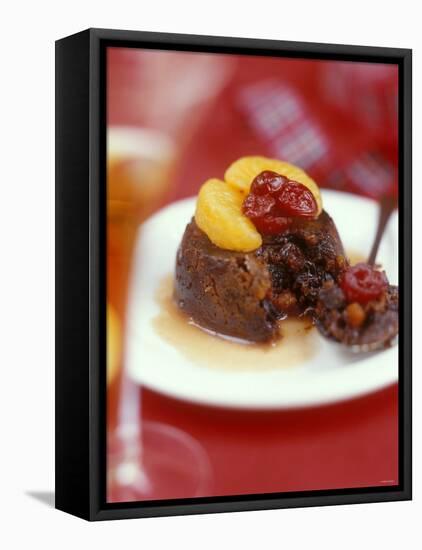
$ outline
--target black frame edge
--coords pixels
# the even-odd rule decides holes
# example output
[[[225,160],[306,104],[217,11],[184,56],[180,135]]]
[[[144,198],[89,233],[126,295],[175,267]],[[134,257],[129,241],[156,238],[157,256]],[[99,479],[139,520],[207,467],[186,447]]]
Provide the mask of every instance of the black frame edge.
[[[402,72],[401,89],[400,121],[402,137],[400,156],[401,163],[400,170],[403,184],[402,189],[403,199],[400,204],[402,209],[401,216],[402,240],[400,244],[402,251],[402,262],[401,267],[402,271],[399,275],[401,279],[401,299],[403,303],[402,318],[407,325],[406,330],[401,330],[399,337],[403,340],[401,362],[401,370],[402,378],[400,399],[401,403],[402,444],[403,492],[410,501],[412,497],[412,50],[406,50],[403,54],[400,68]]]
[[[130,48],[130,41],[143,42],[143,47],[148,47],[148,43],[156,48],[161,45],[176,49],[193,49],[205,51],[210,49],[214,51],[219,50],[223,53],[241,53],[247,55],[249,50],[256,55],[271,55],[271,50],[277,55],[281,52],[288,53],[296,57],[303,55],[310,57],[314,56],[319,58],[326,56],[331,59],[342,58],[366,58],[369,62],[372,58],[385,57],[387,62],[396,62],[408,55],[413,50],[405,48],[383,47],[307,42],[287,41],[283,40],[235,37],[226,37],[214,35],[201,35],[174,33],[143,31],[108,29],[102,28],[90,28],[91,33],[99,40],[114,41],[124,47],[126,42]]]
[[[104,252],[106,247],[105,223],[106,209],[106,190],[102,183],[105,179],[105,163],[101,163],[101,150],[106,151],[106,128],[105,109],[101,102],[101,87],[107,84],[101,78],[101,59],[100,42],[97,38],[94,30],[90,29],[90,45],[89,52],[90,66],[89,101],[90,105],[89,120],[90,124],[89,139],[89,160],[90,228],[89,232],[90,248],[90,267],[89,271],[90,283],[90,369],[91,373],[90,382],[90,485],[89,520],[95,520],[100,510],[103,497],[101,486],[106,474],[102,466],[106,464],[103,459],[106,455],[106,418],[101,413],[106,409],[105,396],[102,389],[106,387],[106,373],[104,367],[106,360],[105,346],[101,346],[101,334],[106,334],[106,304],[103,298],[106,294],[106,260]]]
[[[165,504],[158,506],[147,506],[101,509],[91,519],[97,521],[116,519],[128,519],[182,515],[196,515],[212,513],[242,512],[309,507],[342,505],[365,504],[410,500],[411,496],[402,491],[384,492],[386,493],[372,493],[341,495],[311,496],[295,497],[283,496],[283,498],[254,499],[252,495],[249,501],[224,501],[208,503],[182,504]]]
[[[56,230],[56,345],[55,370],[55,508],[89,520],[89,384],[90,365],[88,353],[89,335],[88,303],[89,297],[88,280],[89,248],[88,244],[89,224],[88,170],[90,161],[88,143],[89,106],[88,95],[90,71],[88,52],[90,32],[85,31],[56,42],[55,53],[56,74],[55,93],[56,124],[55,128]]]

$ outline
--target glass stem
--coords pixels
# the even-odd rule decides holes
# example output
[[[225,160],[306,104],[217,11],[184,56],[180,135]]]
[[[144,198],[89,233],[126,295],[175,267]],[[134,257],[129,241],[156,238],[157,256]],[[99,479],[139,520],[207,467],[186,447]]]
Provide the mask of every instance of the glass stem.
[[[123,447],[124,461],[136,462],[141,466],[142,458],[142,430],[140,398],[140,388],[129,379],[123,361],[121,382],[119,392],[118,401],[117,422],[116,433]]]

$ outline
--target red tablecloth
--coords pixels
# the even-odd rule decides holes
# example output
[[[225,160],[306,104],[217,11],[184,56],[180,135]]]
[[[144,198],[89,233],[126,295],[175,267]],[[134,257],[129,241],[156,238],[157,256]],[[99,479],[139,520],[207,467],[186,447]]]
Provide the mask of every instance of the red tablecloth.
[[[209,456],[213,472],[212,483],[205,496],[363,487],[398,484],[398,438],[397,385],[366,397],[330,406],[282,412],[239,411],[198,406],[171,399],[146,389],[142,390],[142,410],[144,420],[156,420],[179,428],[192,436],[200,442]]]

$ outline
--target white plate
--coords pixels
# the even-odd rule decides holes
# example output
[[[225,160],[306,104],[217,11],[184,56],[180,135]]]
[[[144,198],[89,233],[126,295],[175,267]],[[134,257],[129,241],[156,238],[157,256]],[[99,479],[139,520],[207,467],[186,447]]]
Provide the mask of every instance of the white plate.
[[[155,298],[160,282],[174,270],[176,251],[187,223],[194,213],[195,197],[171,204],[152,216],[140,229],[137,241],[128,312],[126,355],[128,371],[135,381],[155,390],[174,397],[195,402],[218,406],[261,409],[302,407],[333,402],[365,394],[394,383],[398,377],[398,346],[372,354],[353,354],[324,339],[315,331],[318,344],[316,352],[308,359],[295,367],[287,368],[235,370],[208,367],[197,363],[160,336],[154,328],[152,321],[161,311]],[[347,251],[360,252],[365,258],[372,243],[377,221],[377,205],[373,201],[349,194],[323,190],[324,207],[334,219]],[[398,283],[398,217],[396,212],[389,223],[378,256],[392,283]]]

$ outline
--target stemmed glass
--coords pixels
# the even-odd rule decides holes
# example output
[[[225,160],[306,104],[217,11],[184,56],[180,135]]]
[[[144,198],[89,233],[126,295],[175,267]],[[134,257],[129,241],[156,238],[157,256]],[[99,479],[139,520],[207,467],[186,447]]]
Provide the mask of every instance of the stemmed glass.
[[[108,378],[107,407],[108,413],[107,430],[107,502],[122,502],[190,497],[205,494],[210,478],[210,469],[207,456],[200,444],[187,434],[172,426],[150,421],[143,421],[141,417],[141,388],[132,382],[126,370],[124,352],[127,346],[130,333],[125,323],[128,307],[127,300],[130,273],[136,235],[139,225],[157,206],[168,188],[171,173],[175,160],[175,149],[168,136],[143,128],[113,127],[108,129],[107,257],[107,296],[108,302],[107,340]]]
[[[125,323],[129,278],[136,233],[140,224],[163,203],[182,153],[199,122],[226,81],[232,69],[229,59],[206,54],[140,50],[123,48],[108,48],[107,58],[107,299],[117,321],[113,326],[119,325],[120,343],[130,337]],[[208,494],[211,475],[208,457],[199,443],[186,433],[170,425],[141,420],[141,389],[131,381],[125,367],[124,349],[128,346],[120,345],[120,351],[107,356],[121,367],[111,369],[107,394],[108,409],[107,464],[107,501],[114,502],[179,498]],[[115,341],[119,345],[119,337],[112,338],[112,326],[108,321],[107,336],[108,344]]]
[[[199,443],[186,433],[172,426],[158,422],[142,421],[140,403],[141,390],[123,373],[121,384],[117,426],[108,439],[107,472],[107,502],[122,502],[193,497],[206,494],[210,487],[211,469],[207,455]]]

